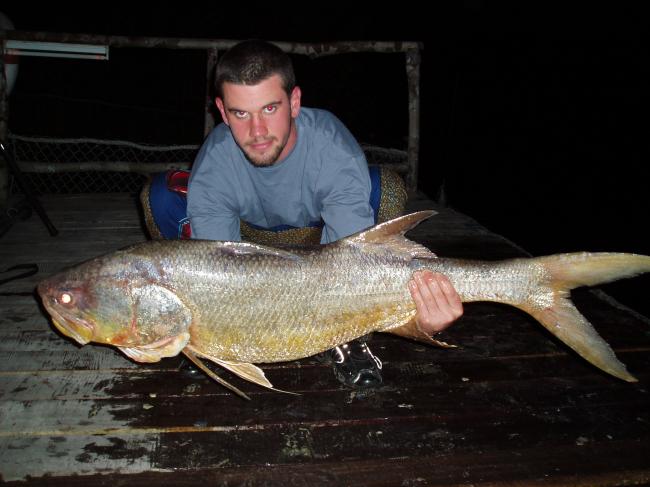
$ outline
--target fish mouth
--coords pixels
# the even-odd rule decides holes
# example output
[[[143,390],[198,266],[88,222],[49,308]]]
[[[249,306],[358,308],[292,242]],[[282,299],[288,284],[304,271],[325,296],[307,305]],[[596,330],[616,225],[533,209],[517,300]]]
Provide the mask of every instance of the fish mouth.
[[[92,324],[83,318],[76,316],[72,316],[64,310],[59,309],[55,303],[49,299],[44,299],[43,304],[52,317],[52,321],[58,330],[66,336],[73,339],[83,346],[92,340],[94,333],[94,328]]]

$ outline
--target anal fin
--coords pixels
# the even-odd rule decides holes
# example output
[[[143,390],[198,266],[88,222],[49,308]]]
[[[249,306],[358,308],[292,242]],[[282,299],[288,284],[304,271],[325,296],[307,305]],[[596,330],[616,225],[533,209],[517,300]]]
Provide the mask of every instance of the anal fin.
[[[425,332],[420,329],[415,318],[413,318],[405,324],[393,329],[387,330],[384,332],[411,339],[424,343],[437,346],[444,348],[457,348],[456,345],[449,344],[443,341],[437,340]]]

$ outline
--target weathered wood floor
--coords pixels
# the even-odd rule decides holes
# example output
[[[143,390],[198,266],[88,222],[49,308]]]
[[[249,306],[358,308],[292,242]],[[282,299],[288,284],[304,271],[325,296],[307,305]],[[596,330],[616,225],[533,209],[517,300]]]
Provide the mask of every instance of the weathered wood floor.
[[[80,348],[54,331],[33,295],[0,296],[0,472],[5,483],[80,485],[330,485],[629,485],[650,482],[650,326],[647,320],[600,298],[599,294],[584,290],[573,293],[576,303],[640,381],[630,385],[599,372],[551,336],[531,318],[506,306],[483,304],[466,305],[466,315],[444,335],[447,340],[463,347],[456,350],[433,349],[395,337],[376,334],[370,345],[384,363],[384,386],[366,393],[346,389],[337,382],[328,366],[311,359],[262,367],[276,387],[301,393],[295,397],[265,390],[224,374],[254,399],[245,402],[203,376],[192,376],[177,357],[150,365],[135,364],[112,348],[88,345]],[[52,239],[36,216],[15,225],[0,241],[0,270],[17,263],[37,263],[42,271],[35,277],[2,285],[0,293],[31,291],[38,280],[68,265],[144,239],[134,198],[128,195],[75,195],[42,198],[61,235]],[[445,210],[415,230],[410,235],[442,254],[493,259],[522,254],[521,250],[462,215]],[[412,209],[431,208],[433,203],[420,199],[412,202]]]

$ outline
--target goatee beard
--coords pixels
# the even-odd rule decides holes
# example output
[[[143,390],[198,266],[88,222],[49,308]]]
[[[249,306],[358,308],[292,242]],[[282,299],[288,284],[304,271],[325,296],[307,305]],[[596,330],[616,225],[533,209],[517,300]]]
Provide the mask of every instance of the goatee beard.
[[[266,167],[271,166],[276,163],[278,159],[286,144],[282,145],[279,145],[274,148],[272,153],[264,156],[258,157],[254,157],[246,151],[243,152],[246,158],[253,166],[258,167]]]
[[[278,160],[288,143],[293,130],[295,130],[295,121],[289,116],[289,130],[284,138],[272,151],[272,153],[258,157],[254,156],[252,150],[250,153],[244,149],[245,146],[238,144],[249,163],[255,167],[268,167],[274,165]],[[279,140],[276,137],[272,136],[271,141]]]

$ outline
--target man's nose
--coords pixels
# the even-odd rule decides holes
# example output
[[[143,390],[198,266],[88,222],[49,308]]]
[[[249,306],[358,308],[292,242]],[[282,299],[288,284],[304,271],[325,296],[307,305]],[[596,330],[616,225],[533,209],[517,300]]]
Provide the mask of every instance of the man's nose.
[[[263,119],[263,117],[258,114],[254,114],[251,118],[250,133],[251,137],[264,137],[268,134],[268,130],[265,122]]]

